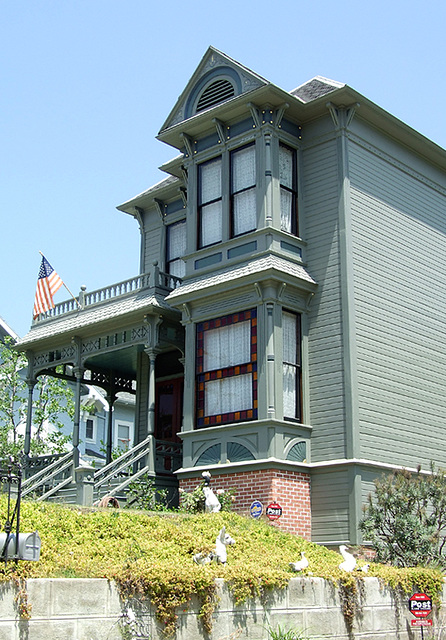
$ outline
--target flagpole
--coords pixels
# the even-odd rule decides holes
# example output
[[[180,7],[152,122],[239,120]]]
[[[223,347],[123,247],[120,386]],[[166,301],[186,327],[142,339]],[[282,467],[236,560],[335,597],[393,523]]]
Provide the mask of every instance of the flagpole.
[[[78,305],[81,310],[82,308],[82,307],[79,301],[74,295],[62,279],[62,283],[63,285],[71,296],[76,302]],[[39,250],[40,255],[44,258],[45,258],[44,254],[40,251]]]

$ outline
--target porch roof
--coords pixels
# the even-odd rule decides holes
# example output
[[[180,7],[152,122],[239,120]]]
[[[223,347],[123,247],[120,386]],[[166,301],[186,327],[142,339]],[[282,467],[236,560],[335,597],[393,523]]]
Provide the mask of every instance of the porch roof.
[[[116,328],[116,322],[119,317],[125,316],[126,322],[130,321],[133,314],[139,318],[143,312],[150,312],[151,308],[157,308],[163,311],[170,311],[173,315],[178,313],[166,303],[162,295],[154,293],[152,288],[151,290],[139,290],[122,297],[104,301],[86,308],[72,311],[54,318],[48,318],[34,324],[29,331],[17,344],[19,350],[31,348],[39,342],[69,333],[83,336],[88,333],[93,333],[97,330],[100,331],[109,324]]]

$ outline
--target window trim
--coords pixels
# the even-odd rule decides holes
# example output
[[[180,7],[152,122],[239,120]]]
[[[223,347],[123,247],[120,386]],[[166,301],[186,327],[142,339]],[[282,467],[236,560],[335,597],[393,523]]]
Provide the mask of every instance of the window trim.
[[[213,157],[197,165],[197,209],[198,213],[197,246],[199,250],[219,244],[223,241],[223,221],[224,217],[223,204],[224,187],[223,180],[223,157],[221,154]],[[216,203],[217,202],[221,202],[221,212],[220,210],[222,232],[220,240],[209,244],[203,244],[202,240],[203,222],[203,208]],[[221,182],[220,189],[220,197],[208,201],[202,202],[202,181],[203,183],[201,168],[217,161],[218,159],[220,163],[220,178]]]
[[[280,146],[292,153],[292,188],[282,184],[280,180],[280,169],[279,172],[279,190],[281,195],[283,190],[291,194],[292,201],[291,210],[291,231],[284,230],[280,224],[280,229],[286,233],[290,233],[295,236],[299,235],[298,204],[298,194],[297,171],[297,150],[288,144],[282,141],[279,141],[279,158],[280,156]]]
[[[91,443],[96,443],[97,441],[97,420],[95,416],[90,416],[85,419],[85,438],[86,442]],[[87,435],[87,422],[90,420],[92,424],[92,430],[93,434],[92,438],[88,438]]]
[[[240,237],[257,229],[257,192],[256,188],[257,182],[257,154],[255,139],[251,142],[230,150],[229,161],[229,172],[230,170],[229,182],[230,219],[230,238]],[[252,190],[254,191],[255,199],[255,212],[256,218],[255,227],[247,230],[240,233],[236,234],[234,230],[235,226],[235,211],[234,204],[235,196]],[[236,154],[250,147],[254,148],[254,181],[252,185],[235,191],[233,185],[234,180],[233,175],[233,169],[234,163],[233,159]]]
[[[166,253],[165,262],[166,270],[167,274],[176,275],[171,273],[171,264],[179,261],[183,262],[185,272],[186,265],[183,259],[185,254],[174,257],[169,259],[170,247],[170,233],[172,228],[181,224],[184,225],[184,236],[187,243],[187,234],[186,217],[166,225]],[[186,248],[186,242],[185,245]]]
[[[257,309],[252,309],[236,313],[199,323],[196,328],[197,342],[196,347],[196,428],[200,428],[257,419],[258,411],[257,386]],[[206,331],[250,320],[250,344],[251,358],[250,362],[208,371],[204,371],[204,336]],[[208,381],[240,376],[238,375],[252,374],[252,408],[209,416],[205,416],[205,385]]]
[[[285,361],[284,357],[284,349],[282,345],[282,381],[284,377],[284,369],[285,365],[295,368],[296,373],[296,397],[295,416],[286,416],[284,407],[283,414],[284,420],[291,421],[295,421],[302,423],[303,418],[302,399],[302,321],[302,317],[301,313],[296,312],[283,308],[282,311],[282,317],[286,313],[295,317],[296,319],[296,362],[293,363]],[[282,333],[282,343],[283,341],[283,331]]]

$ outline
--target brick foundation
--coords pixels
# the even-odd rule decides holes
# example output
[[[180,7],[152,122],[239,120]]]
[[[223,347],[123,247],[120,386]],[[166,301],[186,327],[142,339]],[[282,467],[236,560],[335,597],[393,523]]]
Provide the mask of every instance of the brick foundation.
[[[260,500],[265,508],[272,502],[277,502],[282,508],[282,516],[272,523],[282,529],[301,536],[308,540],[311,539],[310,479],[309,474],[287,470],[270,469],[220,474],[214,469],[212,473],[211,487],[215,492],[219,489],[227,490],[236,489],[234,511],[243,515],[249,515],[250,506],[254,500]],[[186,491],[191,491],[196,488],[201,480],[201,474],[194,478],[180,479],[180,488]]]

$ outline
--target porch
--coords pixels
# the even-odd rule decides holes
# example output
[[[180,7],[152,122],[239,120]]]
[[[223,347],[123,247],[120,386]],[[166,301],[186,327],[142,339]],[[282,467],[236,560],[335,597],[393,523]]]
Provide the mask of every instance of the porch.
[[[25,470],[24,495],[33,495],[40,499],[63,499],[67,502],[87,503],[98,500],[106,494],[125,500],[126,489],[132,480],[146,473],[173,495],[178,485],[174,471],[181,466],[182,444],[177,434],[181,431],[182,413],[184,336],[179,313],[165,302],[165,297],[182,281],[177,277],[160,271],[156,262],[151,271],[91,292],[82,287],[77,297],[59,304],[33,321],[30,331],[16,347],[26,353],[28,361],[28,406],[25,439]],[[39,459],[30,458],[33,397],[33,390],[38,378],[42,374],[67,380],[74,390],[75,412],[72,428],[72,451],[61,456],[44,456]],[[105,431],[105,467],[91,468],[82,460],[80,445],[85,438],[82,399],[85,389],[93,386],[102,389],[108,408]],[[114,405],[122,392],[134,395],[135,403],[133,435],[126,450],[115,460],[116,427],[114,423]]]

